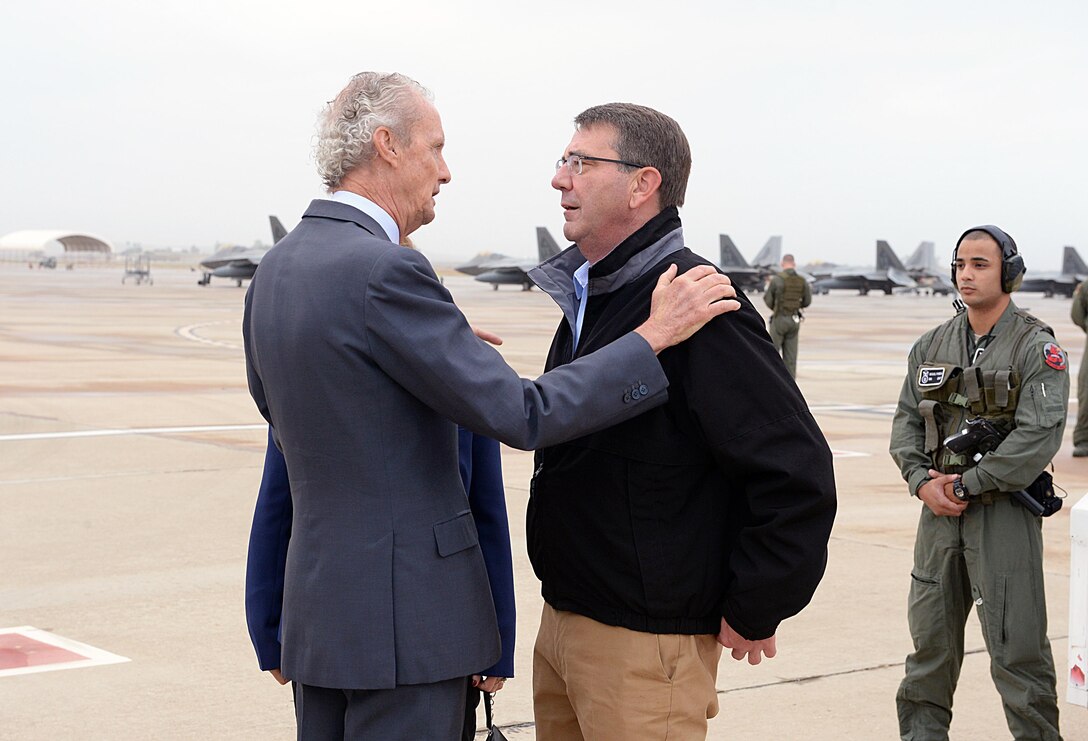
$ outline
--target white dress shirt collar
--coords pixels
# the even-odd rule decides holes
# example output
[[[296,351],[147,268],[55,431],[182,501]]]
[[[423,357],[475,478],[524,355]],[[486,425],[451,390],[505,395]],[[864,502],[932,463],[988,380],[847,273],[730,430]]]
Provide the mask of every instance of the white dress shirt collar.
[[[340,190],[331,194],[328,199],[355,207],[375,220],[394,244],[400,244],[400,231],[392,217],[382,208],[372,201],[352,191]]]
[[[580,336],[585,313],[585,308],[588,301],[588,292],[589,272],[591,265],[587,260],[573,274],[574,293],[578,301],[577,319],[573,330],[574,348],[577,348]]]

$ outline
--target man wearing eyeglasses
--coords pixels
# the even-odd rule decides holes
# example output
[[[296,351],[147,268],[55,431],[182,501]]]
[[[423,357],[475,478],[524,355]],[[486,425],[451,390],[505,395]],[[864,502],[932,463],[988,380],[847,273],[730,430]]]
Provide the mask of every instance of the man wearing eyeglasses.
[[[836,502],[831,457],[825,440],[750,301],[740,293],[741,310],[710,322],[692,339],[659,355],[671,387],[667,404],[603,430],[537,451],[528,509],[528,546],[545,602],[534,653],[533,680],[538,740],[700,738],[718,709],[715,680],[722,645],[753,665],[774,654],[777,625],[807,605],[823,573]],[[576,361],[638,325],[649,311],[652,286],[671,263],[683,271],[710,264],[686,248],[679,215],[692,159],[687,141],[676,121],[648,107],[617,103],[590,108],[575,119],[576,130],[551,183],[561,193],[565,237],[576,244],[529,273],[557,302],[564,312],[547,359],[548,370]],[[627,393],[636,400],[647,389],[633,388]]]

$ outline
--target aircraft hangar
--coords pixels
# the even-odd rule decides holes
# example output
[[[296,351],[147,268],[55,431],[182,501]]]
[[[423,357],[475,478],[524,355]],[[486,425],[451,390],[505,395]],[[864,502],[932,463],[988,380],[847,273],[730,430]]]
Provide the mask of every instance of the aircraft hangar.
[[[108,259],[113,253],[113,247],[108,240],[83,232],[59,230],[24,230],[10,233],[0,238],[0,259],[25,259],[31,256],[39,256],[59,258],[98,259]]]

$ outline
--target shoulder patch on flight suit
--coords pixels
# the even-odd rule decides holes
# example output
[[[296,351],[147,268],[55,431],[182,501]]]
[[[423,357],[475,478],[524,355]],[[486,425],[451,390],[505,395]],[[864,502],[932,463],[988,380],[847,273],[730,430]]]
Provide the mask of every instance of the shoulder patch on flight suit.
[[[921,366],[918,372],[918,386],[922,388],[941,386],[945,380],[946,368],[942,367],[933,367]]]
[[[1060,346],[1053,342],[1048,342],[1043,348],[1044,362],[1053,369],[1061,371],[1066,370],[1067,366],[1066,355]]]

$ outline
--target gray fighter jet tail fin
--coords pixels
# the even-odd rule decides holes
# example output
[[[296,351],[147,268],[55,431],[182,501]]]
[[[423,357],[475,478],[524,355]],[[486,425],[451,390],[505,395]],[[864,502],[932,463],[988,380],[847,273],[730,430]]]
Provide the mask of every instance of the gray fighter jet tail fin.
[[[782,252],[782,236],[771,236],[755,257],[751,264],[754,266],[769,266],[776,270],[780,267]]]
[[[931,241],[923,241],[907,259],[904,264],[908,270],[923,270],[931,272],[938,272],[938,267],[935,255],[935,244]]]
[[[536,227],[537,240],[538,246],[538,256],[541,263],[552,257],[560,253],[560,248],[546,227]]]
[[[273,244],[278,243],[281,239],[287,235],[287,232],[276,215],[269,215],[273,240]]]
[[[1088,267],[1080,256],[1076,248],[1072,246],[1064,246],[1062,274],[1070,275],[1088,275]]]
[[[720,234],[720,260],[719,265],[724,268],[748,267],[748,264],[728,234]]]
[[[878,271],[891,269],[906,272],[906,270],[899,258],[894,252],[887,241],[878,239],[876,251],[876,268]]]

